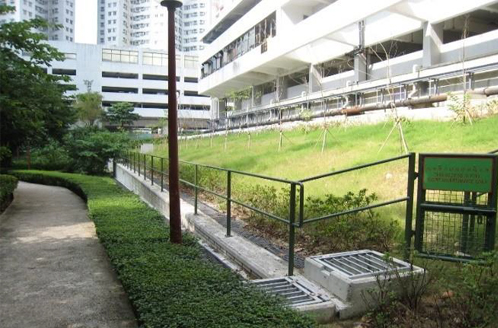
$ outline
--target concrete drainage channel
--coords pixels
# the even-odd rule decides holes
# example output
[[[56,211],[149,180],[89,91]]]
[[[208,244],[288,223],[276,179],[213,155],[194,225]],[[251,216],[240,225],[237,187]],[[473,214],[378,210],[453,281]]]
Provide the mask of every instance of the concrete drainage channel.
[[[287,276],[287,262],[234,232],[231,237],[226,237],[225,228],[213,219],[201,212],[195,216],[193,206],[182,200],[181,205],[182,225],[202,239],[200,243],[217,261],[240,274],[243,278],[256,277],[262,279],[248,280],[248,282],[268,293],[284,298],[290,306],[314,316],[319,323],[324,323],[339,319],[347,319],[363,313],[369,308],[364,296],[369,290],[377,288],[380,281],[392,278],[394,274],[397,278],[406,279],[424,273],[423,269],[413,266],[408,263],[395,259],[385,260],[383,254],[374,251],[366,250],[306,257],[304,270],[293,276]],[[118,182],[141,197],[144,201],[169,218],[168,194],[166,190],[162,192],[158,186],[153,186],[123,165],[116,165],[115,177]]]

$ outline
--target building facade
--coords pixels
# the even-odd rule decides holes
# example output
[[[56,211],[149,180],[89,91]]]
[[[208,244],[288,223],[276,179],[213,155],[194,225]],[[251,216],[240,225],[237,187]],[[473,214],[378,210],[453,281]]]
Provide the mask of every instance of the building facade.
[[[465,89],[477,89],[498,85],[498,0],[459,1],[433,0],[381,0],[373,1],[351,0],[234,0],[227,3],[201,39],[207,44],[200,56],[202,67],[199,92],[213,97],[213,114],[219,119],[235,126],[277,121],[286,117],[295,117],[304,111],[310,111],[312,115],[339,113],[346,109],[358,109],[375,104],[379,107],[390,102],[444,94]],[[235,92],[246,96],[232,104],[233,110],[227,113],[225,99]]]
[[[167,49],[167,41],[168,13],[166,8],[161,6],[158,1],[152,0],[98,0],[98,44],[117,46],[134,46],[152,49]],[[201,48],[199,36],[206,28],[209,23],[210,17],[211,0],[186,0],[183,6],[176,11],[175,19],[176,33],[176,46],[179,51],[188,52],[196,52]]]
[[[103,95],[103,107],[106,108],[118,102],[128,102],[134,104],[135,110],[141,117],[135,124],[134,128],[146,128],[157,123],[162,118],[166,117],[168,106],[168,55],[164,51],[132,47],[111,47],[107,46],[61,42],[49,42],[66,56],[66,60],[61,62],[53,62],[47,73],[68,75],[72,81],[68,82],[71,95],[85,92],[89,90],[98,92]],[[177,54],[177,66],[178,114],[180,128],[197,130],[207,128],[210,117],[210,101],[209,97],[199,95],[197,90],[199,73],[197,57],[185,54]]]
[[[61,29],[52,28],[38,32],[45,33],[49,40],[74,42],[75,38],[75,0],[0,0],[0,4],[3,4],[15,7],[15,12],[4,15],[0,15],[0,25],[9,22],[17,22],[37,18],[42,18],[52,23],[61,25]]]

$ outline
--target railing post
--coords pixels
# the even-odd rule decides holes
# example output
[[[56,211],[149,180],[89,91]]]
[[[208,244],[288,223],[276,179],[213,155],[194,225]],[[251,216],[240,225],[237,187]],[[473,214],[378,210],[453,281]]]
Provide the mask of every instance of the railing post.
[[[197,215],[198,211],[198,166],[199,165],[195,164],[194,184],[194,214]]]
[[[408,172],[407,195],[406,211],[405,230],[405,244],[404,257],[405,261],[408,261],[410,257],[411,243],[412,238],[413,234],[412,226],[413,216],[414,192],[415,179],[417,178],[415,170],[416,154],[414,153],[410,153],[408,159],[409,159],[408,166]]]
[[[113,177],[116,178],[116,171],[117,165],[116,160],[114,157],[112,161],[113,173]]]
[[[164,159],[165,158],[161,157],[161,167],[160,165],[161,171],[161,192],[163,191],[164,185]]]
[[[288,276],[292,276],[294,269],[294,258],[295,236],[295,232],[296,198],[296,186],[293,182],[291,185],[290,196],[289,222],[289,233],[288,266]]]
[[[144,175],[144,180],[146,180],[146,154],[144,154],[144,163],[143,161],[144,172],[143,177]]]
[[[231,235],[231,171],[227,171],[227,223],[226,221],[227,229],[227,237],[230,237]]]
[[[151,183],[152,187],[154,184],[153,180],[154,176],[154,157],[155,156],[151,155]]]
[[[136,161],[138,165],[137,169],[138,173],[139,178],[140,176],[140,170],[141,162],[140,155],[141,154],[137,153],[137,161]]]

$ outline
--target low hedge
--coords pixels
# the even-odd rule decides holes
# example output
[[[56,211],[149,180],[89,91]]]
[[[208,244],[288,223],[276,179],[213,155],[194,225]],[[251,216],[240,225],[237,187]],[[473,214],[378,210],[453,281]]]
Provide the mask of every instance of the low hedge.
[[[205,259],[194,237],[185,233],[183,246],[169,243],[169,230],[161,215],[141,201],[136,195],[121,188],[110,178],[56,172],[34,171],[12,171],[20,180],[44,184],[63,186],[86,196],[89,214],[96,226],[98,236],[103,244],[135,310],[138,319],[142,327],[312,327],[315,323],[310,319],[287,307],[278,299],[269,296],[244,283],[236,274]]]
[[[0,214],[9,205],[13,198],[13,192],[16,188],[18,183],[18,179],[15,176],[3,174],[0,174]]]

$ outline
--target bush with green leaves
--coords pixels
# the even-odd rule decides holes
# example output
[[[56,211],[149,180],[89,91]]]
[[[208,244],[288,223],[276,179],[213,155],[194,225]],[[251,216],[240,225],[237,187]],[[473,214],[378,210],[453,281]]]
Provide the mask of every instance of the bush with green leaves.
[[[63,144],[55,140],[48,140],[46,144],[42,146],[31,149],[30,160],[30,164],[32,169],[53,170],[66,170],[70,165],[71,160],[66,149]],[[18,169],[26,169],[28,168],[26,155],[13,160],[13,168]]]
[[[380,218],[378,214],[369,210],[357,213],[344,215],[339,217],[307,224],[301,229],[297,229],[297,241],[305,246],[308,251],[346,251],[366,248],[381,251],[387,251],[391,249],[400,230],[397,222],[393,220],[389,221]],[[304,220],[320,217],[356,208],[368,206],[377,200],[377,196],[373,194],[367,194],[367,190],[363,189],[357,193],[349,192],[343,196],[337,196],[329,194],[324,197],[307,197],[304,202]],[[244,193],[246,201],[253,206],[283,218],[288,218],[289,212],[289,190],[285,188],[278,190],[274,187],[257,185],[253,187],[249,186]],[[288,236],[288,225],[253,212],[251,212],[248,221],[251,228],[286,240]],[[299,204],[298,196],[295,203]]]
[[[17,186],[18,182],[17,178],[15,176],[3,174],[0,174],[0,213],[9,205],[11,200],[12,200],[12,195]]]
[[[124,133],[112,133],[106,130],[99,129],[95,127],[83,127],[72,130],[65,138],[65,145],[68,154],[71,159],[69,166],[69,170],[73,172],[83,172],[91,174],[104,174],[109,160],[113,158],[119,158],[127,150],[131,147],[131,141],[128,135]]]
[[[103,244],[136,312],[141,327],[270,327],[313,327],[315,322],[284,305],[281,300],[269,296],[245,283],[233,272],[205,259],[199,246],[194,238],[188,233],[184,235],[184,243],[180,245],[170,244],[169,239],[169,229],[161,215],[141,201],[136,195],[121,188],[110,178],[55,172],[33,171],[13,171],[21,180],[45,184],[65,186],[86,198],[90,217],[94,221],[99,239]]]

